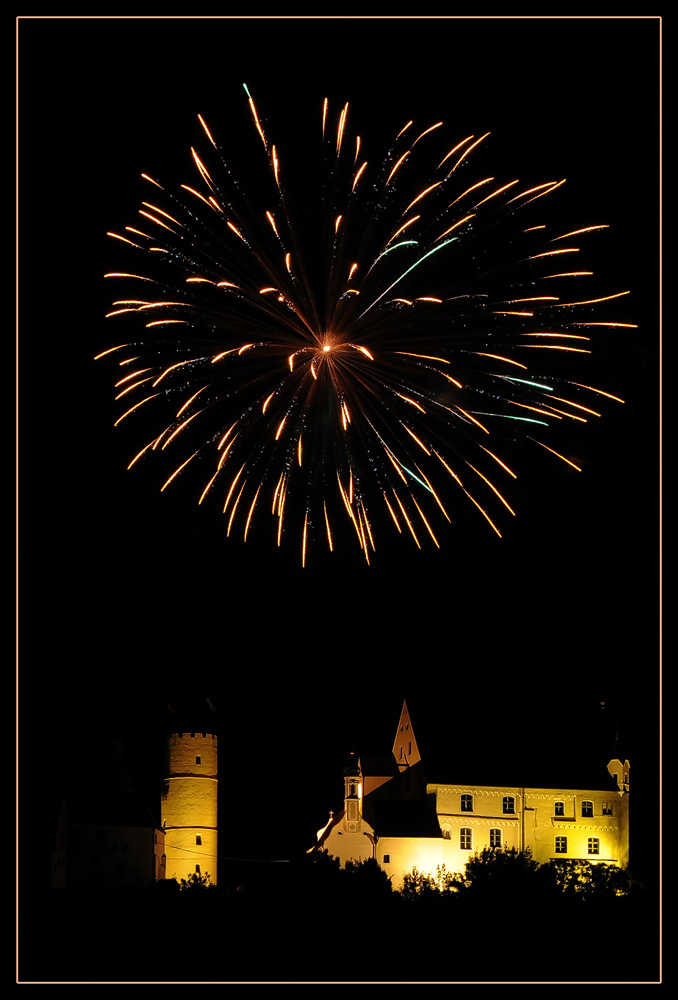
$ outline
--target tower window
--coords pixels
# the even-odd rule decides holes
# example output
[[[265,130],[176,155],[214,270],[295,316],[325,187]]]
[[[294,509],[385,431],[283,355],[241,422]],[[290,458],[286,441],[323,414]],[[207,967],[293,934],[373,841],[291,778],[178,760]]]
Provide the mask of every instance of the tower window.
[[[202,763],[201,756],[196,756],[196,761],[195,761],[198,765]]]
[[[202,840],[201,835],[196,835],[196,845],[202,845]]]
[[[386,864],[390,863],[390,854],[384,854],[383,856],[382,863]]]
[[[196,864],[195,868],[195,872],[198,874],[202,873],[201,872],[200,865],[198,864]]]
[[[604,802],[602,806],[602,815],[613,815],[613,802]]]

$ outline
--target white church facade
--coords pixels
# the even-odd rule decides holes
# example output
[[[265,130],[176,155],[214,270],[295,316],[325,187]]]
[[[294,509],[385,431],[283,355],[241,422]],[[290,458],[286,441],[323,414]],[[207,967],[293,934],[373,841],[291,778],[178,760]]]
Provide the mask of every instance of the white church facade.
[[[427,782],[408,710],[404,703],[390,756],[354,758],[344,772],[344,808],[319,831],[312,851],[325,851],[342,862],[375,858],[398,890],[405,874],[415,869],[433,875],[442,864],[449,873],[462,872],[468,859],[485,848],[512,848],[529,851],[539,864],[555,860],[600,862],[626,868],[629,861],[629,760],[611,759],[600,766],[598,787],[574,787],[568,784],[549,787],[481,783],[464,779],[463,766],[445,782]]]

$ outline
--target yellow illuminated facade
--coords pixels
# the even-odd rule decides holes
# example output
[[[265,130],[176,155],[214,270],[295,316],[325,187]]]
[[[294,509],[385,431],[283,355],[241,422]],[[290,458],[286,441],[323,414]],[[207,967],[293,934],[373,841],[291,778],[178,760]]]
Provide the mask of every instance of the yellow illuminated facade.
[[[500,847],[528,850],[539,864],[555,860],[582,860],[628,867],[629,858],[629,761],[614,759],[607,764],[608,780],[603,769],[600,789],[562,787],[546,788],[461,783],[427,783],[406,703],[400,716],[391,758],[354,759],[345,771],[344,810],[320,829],[313,851],[324,850],[342,862],[375,858],[391,879],[394,888],[401,888],[403,876],[414,868],[434,876],[438,866],[445,865],[448,872],[462,872],[469,857],[485,848]]]
[[[165,839],[165,870],[167,878],[185,879],[194,874],[208,875],[212,884],[217,883],[217,735],[203,733],[178,733],[167,738],[165,777],[163,783],[161,807],[161,822]]]

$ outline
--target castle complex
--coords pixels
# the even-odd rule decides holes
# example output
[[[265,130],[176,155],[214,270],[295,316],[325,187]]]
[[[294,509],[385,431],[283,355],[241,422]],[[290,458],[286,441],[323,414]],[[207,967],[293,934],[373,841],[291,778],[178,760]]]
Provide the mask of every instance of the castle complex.
[[[310,851],[325,851],[342,862],[375,858],[397,888],[402,886],[403,876],[416,867],[420,872],[435,874],[437,867],[445,865],[447,872],[462,872],[469,857],[485,848],[511,848],[530,851],[539,864],[555,860],[583,860],[627,867],[629,858],[629,760],[593,761],[588,775],[594,782],[583,787],[574,781],[549,787],[479,782],[477,775],[468,775],[470,760],[461,761],[443,782],[428,782],[407,707],[404,703],[390,756],[376,757],[353,757],[344,771],[344,809],[336,815],[331,813],[327,824],[318,832],[316,844]]]

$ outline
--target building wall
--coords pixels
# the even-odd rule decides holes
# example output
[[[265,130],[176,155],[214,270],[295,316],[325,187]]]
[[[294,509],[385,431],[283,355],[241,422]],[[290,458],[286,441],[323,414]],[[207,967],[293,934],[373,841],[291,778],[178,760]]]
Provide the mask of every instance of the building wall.
[[[530,849],[536,862],[545,863],[551,860],[584,859],[592,862],[601,861],[625,867],[628,863],[628,796],[609,791],[561,789],[536,789],[505,786],[428,785],[429,794],[435,795],[436,810],[446,844],[444,854],[446,866],[461,871],[470,855],[487,847],[500,845],[520,850]],[[514,803],[514,814],[503,811],[506,798]],[[470,831],[470,849],[468,834],[461,831]]]
[[[157,870],[162,853],[163,833],[148,827],[77,823],[61,827],[57,849],[53,853],[53,872],[52,885],[56,888],[78,888],[107,889],[138,888],[151,884],[158,876]]]
[[[390,878],[393,889],[398,891],[402,889],[404,876],[416,868],[419,872],[435,875],[437,869],[445,863],[444,850],[444,841],[439,838],[413,838],[384,836],[377,841],[375,855],[380,866]]]
[[[357,832],[348,832],[343,828],[344,824],[336,826],[329,833],[322,848],[332,856],[338,858],[343,866],[348,860],[359,861],[374,857],[374,837],[372,828],[362,819],[359,824],[360,828]]]

